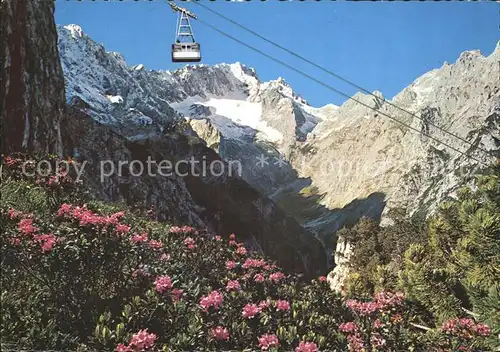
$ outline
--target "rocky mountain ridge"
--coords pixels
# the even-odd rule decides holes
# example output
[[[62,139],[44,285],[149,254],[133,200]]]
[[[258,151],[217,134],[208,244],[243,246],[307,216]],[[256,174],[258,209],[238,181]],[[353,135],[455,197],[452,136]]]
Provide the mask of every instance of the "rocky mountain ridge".
[[[282,78],[261,83],[255,70],[239,63],[213,65],[189,65],[173,72],[148,70],[143,65],[127,66],[122,56],[116,53],[109,53],[82,32],[81,28],[72,25],[58,27],[61,59],[68,87],[67,94],[68,101],[80,99],[87,103],[90,116],[134,140],[161,134],[168,124],[185,119],[196,135],[200,137],[225,160],[238,160],[242,165],[242,176],[248,183],[275,201],[304,227],[322,239],[329,248],[333,242],[332,234],[343,226],[350,226],[363,216],[389,221],[385,216],[389,208],[406,208],[408,215],[432,211],[435,204],[454,191],[460,182],[474,170],[492,161],[498,151],[498,122],[494,116],[499,104],[499,87],[495,73],[498,68],[499,48],[486,58],[476,51],[464,52],[455,64],[447,64],[420,77],[389,101],[378,91],[373,95],[358,93],[352,98],[372,107],[368,108],[351,99],[341,106],[310,107]],[[425,136],[436,138],[472,156],[467,158]],[[384,113],[419,130],[423,133],[418,134],[387,118]],[[82,45],[88,54],[72,58]],[[443,132],[440,127],[468,141],[464,142]],[[408,111],[397,109],[391,103]]]

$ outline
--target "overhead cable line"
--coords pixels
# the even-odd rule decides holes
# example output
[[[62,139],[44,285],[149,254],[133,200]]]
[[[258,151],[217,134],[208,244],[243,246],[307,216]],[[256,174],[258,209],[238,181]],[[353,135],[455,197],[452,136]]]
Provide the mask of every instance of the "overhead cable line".
[[[198,19],[199,22],[234,41],[266,57],[271,60],[276,62],[313,81],[336,93],[356,102],[361,105],[389,118],[394,121],[445,146],[458,153],[473,160],[486,166],[490,166],[488,164],[444,142],[435,137],[423,132],[412,126],[400,121],[392,116],[376,109],[327,84],[306,73],[305,73],[281,60],[270,55],[257,48],[250,45],[239,39],[200,19]]]
[[[241,28],[265,41],[270,44],[290,54],[295,57],[300,59],[328,74],[372,96],[380,101],[380,97],[355,83],[325,68],[302,56],[265,37],[251,29],[214,10],[202,4],[198,1],[193,1],[193,3],[204,8],[209,11],[220,17]],[[492,155],[491,151],[486,150],[474,145],[473,143],[456,134],[436,125],[432,121],[428,121],[421,117],[383,98],[383,101],[391,106],[396,108],[438,129],[439,130],[464,142],[471,146],[475,147],[488,155]]]

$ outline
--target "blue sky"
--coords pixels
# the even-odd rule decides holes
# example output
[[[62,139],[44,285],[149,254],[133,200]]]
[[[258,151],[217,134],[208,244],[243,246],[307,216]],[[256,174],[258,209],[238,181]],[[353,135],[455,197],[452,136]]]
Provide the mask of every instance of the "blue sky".
[[[371,91],[379,90],[389,99],[423,73],[442,66],[445,61],[455,62],[462,51],[479,49],[483,54],[490,55],[500,37],[500,4],[492,2],[347,2],[328,1],[284,2],[272,1],[228,2],[219,0],[215,2],[203,1],[205,5],[260,33],[264,36]],[[174,40],[176,16],[165,1],[131,1],[56,1],[56,24],[77,24],[97,42],[104,44],[106,50],[120,52],[130,65],[142,63],[149,69],[175,69],[183,66],[171,62],[170,46]],[[233,41],[194,20],[194,34],[202,49],[202,62],[208,64],[240,62],[255,68],[260,79],[266,81],[281,76],[314,107],[331,103],[341,105],[345,98]],[[180,6],[188,8],[205,21],[274,56],[350,95],[355,93],[356,89],[346,85],[224,20],[195,4],[178,2]]]

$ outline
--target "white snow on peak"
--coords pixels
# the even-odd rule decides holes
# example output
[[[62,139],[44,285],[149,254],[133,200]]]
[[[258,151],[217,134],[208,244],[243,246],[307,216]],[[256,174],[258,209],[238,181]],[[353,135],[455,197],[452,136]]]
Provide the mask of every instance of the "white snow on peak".
[[[70,24],[63,27],[68,30],[73,38],[83,37],[83,32],[82,28],[78,25],[74,24]]]
[[[284,96],[289,98],[299,104],[308,106],[307,101],[299,95],[294,92],[291,86],[287,83],[283,77],[278,77],[277,79],[266,82],[261,85],[261,89],[273,89],[278,91]]]
[[[284,97],[289,98],[305,113],[307,122],[301,126],[302,133],[308,133],[318,122],[324,109],[309,106],[306,101],[299,96],[282,77],[272,81],[261,83],[254,69],[238,62],[209,65],[204,64],[186,65],[180,69],[169,71],[144,70],[144,64],[128,65],[121,53],[106,51],[103,45],[97,43],[83,33],[81,27],[74,25],[58,26],[59,38],[59,50],[66,83],[66,94],[68,102],[77,97],[88,104],[93,118],[104,124],[126,121],[131,121],[141,125],[156,124],[158,119],[168,119],[173,117],[169,107],[189,118],[206,118],[216,125],[226,138],[261,137],[273,142],[280,142],[284,137],[277,129],[271,128],[264,120],[262,102],[259,95],[267,89],[275,89]]]
[[[318,108],[307,105],[302,105],[301,107],[304,111],[310,115],[316,116],[317,117],[322,120],[324,119],[328,119],[333,113],[335,111],[339,109],[339,106],[332,104],[328,104],[326,105]]]
[[[224,137],[231,139],[238,139],[251,133],[255,132],[263,134],[265,138],[273,142],[277,142],[281,141],[283,137],[281,133],[267,125],[266,122],[261,120],[262,110],[262,104],[238,99],[229,99],[211,95],[208,99],[204,99],[198,96],[190,97],[181,102],[170,104],[173,108],[187,117],[194,119],[198,118],[192,115],[193,108],[197,106],[204,106],[210,109],[210,115],[200,117],[203,118],[208,118],[221,132]],[[254,130],[249,130],[248,127]]]
[[[109,95],[105,96],[108,98],[110,102],[115,104],[119,104],[123,103],[123,97],[119,95],[115,96]]]

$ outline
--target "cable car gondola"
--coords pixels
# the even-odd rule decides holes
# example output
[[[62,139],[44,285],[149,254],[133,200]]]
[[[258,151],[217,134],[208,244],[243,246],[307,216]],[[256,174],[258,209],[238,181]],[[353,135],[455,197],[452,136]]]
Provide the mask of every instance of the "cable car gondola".
[[[196,15],[186,9],[179,7],[171,1],[169,4],[174,12],[179,12],[179,16],[177,22],[176,35],[175,42],[172,46],[172,62],[197,62],[201,61],[201,57],[200,44],[195,42],[194,34],[190,22],[190,18],[197,19]]]

